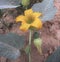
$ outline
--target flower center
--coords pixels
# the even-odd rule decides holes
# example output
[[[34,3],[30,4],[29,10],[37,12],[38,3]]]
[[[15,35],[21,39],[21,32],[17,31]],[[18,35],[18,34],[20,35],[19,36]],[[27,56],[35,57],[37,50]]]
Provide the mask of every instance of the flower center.
[[[29,16],[26,22],[29,24],[33,23],[34,19],[34,17],[33,16]]]

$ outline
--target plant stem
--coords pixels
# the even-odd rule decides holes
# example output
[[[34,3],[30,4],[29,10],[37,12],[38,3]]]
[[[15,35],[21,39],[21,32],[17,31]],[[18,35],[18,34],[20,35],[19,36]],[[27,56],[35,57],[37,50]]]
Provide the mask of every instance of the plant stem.
[[[29,54],[29,62],[31,62],[31,43],[32,31],[30,29],[29,36],[29,45],[30,49]]]

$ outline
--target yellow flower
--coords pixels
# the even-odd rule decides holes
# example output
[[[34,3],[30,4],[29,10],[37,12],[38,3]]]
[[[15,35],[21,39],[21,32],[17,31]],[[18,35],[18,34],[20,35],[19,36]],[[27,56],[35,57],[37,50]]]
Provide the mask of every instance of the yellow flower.
[[[40,29],[42,27],[42,23],[40,19],[39,20],[39,16],[43,15],[42,14],[38,12],[33,12],[33,10],[31,9],[27,9],[29,10],[25,10],[24,15],[21,15],[16,18],[16,22],[21,22],[20,30],[25,31],[26,31],[31,27],[35,27],[33,28]]]

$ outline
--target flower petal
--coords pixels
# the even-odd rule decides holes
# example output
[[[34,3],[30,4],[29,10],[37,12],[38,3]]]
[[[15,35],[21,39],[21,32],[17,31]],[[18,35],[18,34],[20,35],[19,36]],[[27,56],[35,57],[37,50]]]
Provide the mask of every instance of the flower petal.
[[[16,18],[16,22],[20,22],[25,21],[26,17],[22,15],[21,15],[17,17]]]
[[[25,23],[27,22],[22,22],[22,25],[20,26],[20,30],[25,31],[27,31],[29,29],[30,25],[30,24]]]
[[[24,16],[28,16],[32,15],[33,11],[32,9],[28,9],[30,10],[25,10],[24,14],[26,15]]]
[[[38,29],[42,28],[42,23],[40,19],[36,18],[35,21],[30,25]]]
[[[34,12],[33,15],[34,17],[38,17],[42,15],[42,13],[36,12]]]

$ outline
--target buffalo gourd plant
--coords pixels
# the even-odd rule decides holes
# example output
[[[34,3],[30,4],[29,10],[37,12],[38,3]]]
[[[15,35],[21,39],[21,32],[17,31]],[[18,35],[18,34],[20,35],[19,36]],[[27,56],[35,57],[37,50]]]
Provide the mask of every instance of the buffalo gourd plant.
[[[30,0],[12,0],[12,3],[14,2],[14,4],[13,4],[9,3],[11,2],[11,0],[2,0],[0,4],[0,9],[11,8],[15,8],[21,5],[19,5],[20,2],[23,6],[23,9],[25,6],[26,11],[25,9],[24,14],[20,14],[20,15],[16,17],[16,23],[19,22],[21,22],[21,25],[19,29],[24,32],[29,31],[29,43],[25,51],[28,50],[30,51],[26,52],[29,54],[29,62],[31,62],[31,47],[32,35],[33,37],[33,42],[35,46],[41,55],[42,53],[42,48],[41,50],[42,41],[40,37],[39,36],[38,30],[42,28],[43,24],[43,22],[51,20],[54,16],[56,12],[56,7],[54,5],[54,0],[44,0],[41,2],[33,4],[33,6],[32,7],[28,9],[28,5],[30,4]],[[0,56],[3,56],[8,58],[13,59],[17,58],[20,54],[20,53],[19,49],[22,48],[23,44],[24,46],[24,36],[19,36],[15,34],[11,33],[7,33],[9,34],[0,35],[0,40],[1,44],[0,47],[1,45],[0,49],[1,51]],[[5,50],[5,54],[4,52]]]

